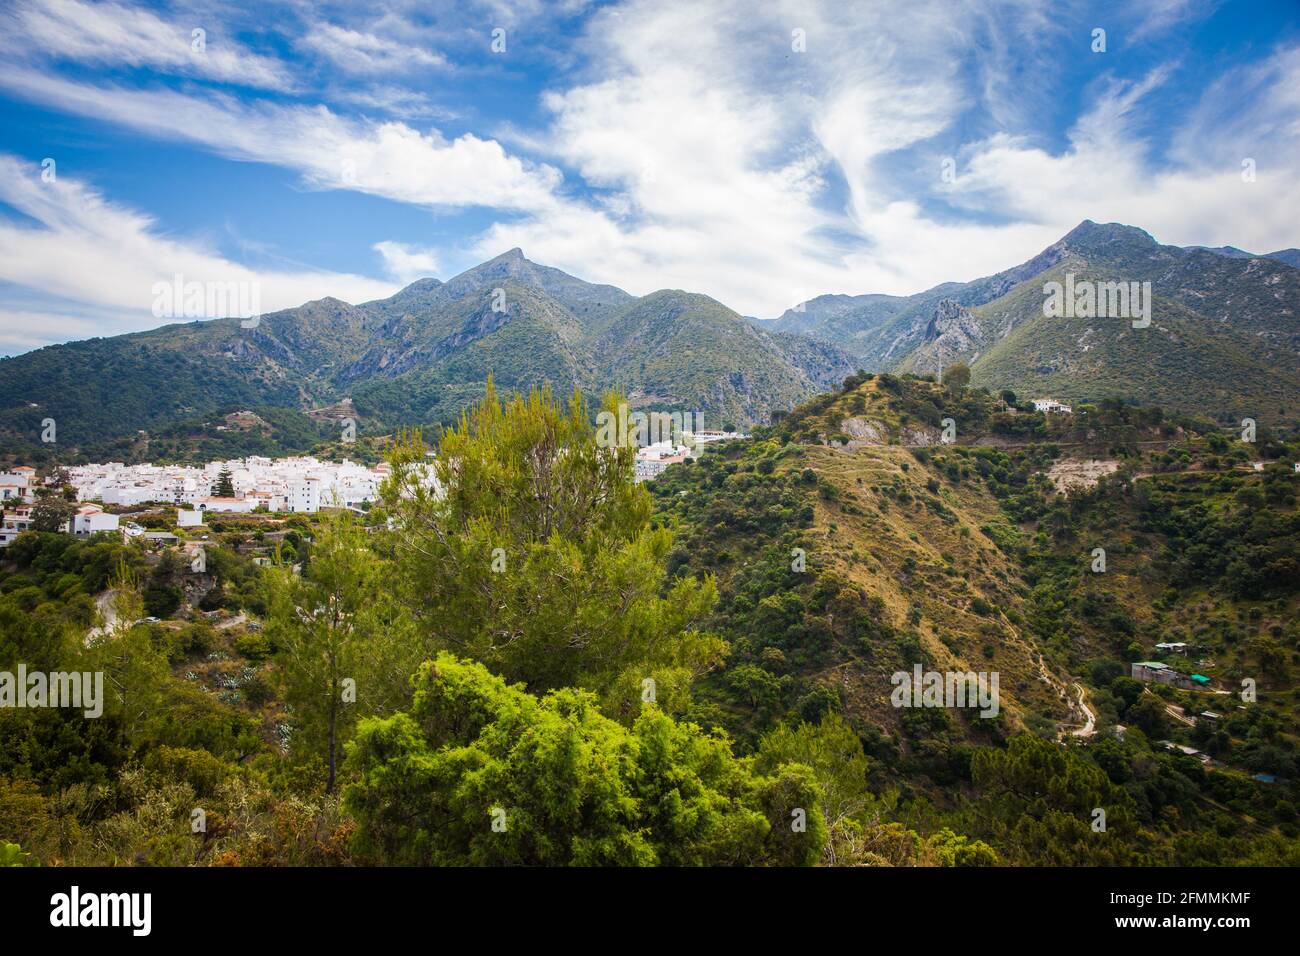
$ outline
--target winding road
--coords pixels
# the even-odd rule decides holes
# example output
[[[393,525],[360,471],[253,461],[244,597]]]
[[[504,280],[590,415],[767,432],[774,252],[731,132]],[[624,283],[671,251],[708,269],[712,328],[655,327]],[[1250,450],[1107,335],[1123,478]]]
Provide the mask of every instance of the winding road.
[[[1085,723],[1080,727],[1070,732],[1071,736],[1082,737],[1088,737],[1095,734],[1095,714],[1088,706],[1085,700],[1086,692],[1082,684],[1076,681],[1072,685],[1078,691],[1077,707],[1086,717]]]

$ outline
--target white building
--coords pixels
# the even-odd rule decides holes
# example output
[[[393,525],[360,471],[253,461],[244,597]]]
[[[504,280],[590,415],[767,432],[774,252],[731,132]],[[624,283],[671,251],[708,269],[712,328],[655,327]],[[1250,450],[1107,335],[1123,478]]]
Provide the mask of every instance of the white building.
[[[99,500],[106,504],[134,506],[150,502],[166,502],[192,510],[250,511],[259,506],[278,512],[314,512],[325,506],[354,507],[377,500],[379,486],[390,473],[387,463],[371,468],[349,461],[323,462],[309,456],[278,459],[250,455],[247,459],[210,462],[201,467],[138,465],[111,463],[80,466],[69,469],[70,480],[82,500]],[[236,505],[225,502],[213,503],[211,491],[222,471],[230,472]]]
[[[208,496],[198,499],[198,508],[200,512],[250,513],[258,502],[250,498]]]
[[[79,506],[72,520],[72,535],[80,537],[85,537],[96,533],[116,531],[119,529],[119,519],[117,515],[105,513],[100,507],[92,504],[84,504]]]
[[[288,490],[286,510],[292,512],[315,512],[319,510],[320,504],[320,479],[313,476],[309,476],[291,483]]]
[[[202,526],[204,523],[203,511],[182,509],[177,508],[177,527],[189,527]]]
[[[32,502],[34,498],[35,469],[28,466],[18,466],[11,472],[0,472],[0,503]]]
[[[683,446],[676,446],[667,441],[650,444],[637,450],[634,463],[634,477],[636,481],[652,480],[663,472],[668,466],[686,461],[690,450]]]
[[[1046,413],[1068,414],[1072,413],[1072,408],[1053,399],[1032,399],[1035,410]]]
[[[32,521],[30,506],[25,506],[5,508],[0,519],[0,548],[7,547],[22,533],[30,529]]]
[[[701,445],[725,440],[744,439],[749,437],[739,432],[727,432],[711,429],[697,429],[696,431],[683,431],[683,440],[686,444]]]

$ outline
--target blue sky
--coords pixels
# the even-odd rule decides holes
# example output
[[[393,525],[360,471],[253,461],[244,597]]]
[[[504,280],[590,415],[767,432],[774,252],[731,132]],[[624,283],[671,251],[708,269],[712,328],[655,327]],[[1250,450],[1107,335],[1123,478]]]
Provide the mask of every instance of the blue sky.
[[[581,2],[167,3],[10,0],[0,15],[0,354],[165,324],[151,309],[159,280],[256,283],[264,311],[330,295],[353,302],[387,295],[421,275],[444,278],[517,245],[533,260],[640,294],[666,287],[705,292],[743,313],[769,317],[819,293],[908,292],[991,273],[1031,257],[1085,218],[1132,223],[1173,244],[1235,245],[1259,253],[1300,244],[1300,3],[1167,1],[1135,3],[1005,2]]]

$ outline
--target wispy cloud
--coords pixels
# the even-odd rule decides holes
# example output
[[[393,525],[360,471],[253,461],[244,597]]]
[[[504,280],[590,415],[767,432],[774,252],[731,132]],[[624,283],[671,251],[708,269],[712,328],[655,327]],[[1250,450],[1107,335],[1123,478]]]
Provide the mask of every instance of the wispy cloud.
[[[926,217],[906,185],[893,183],[878,163],[942,133],[972,105],[961,53],[970,12],[950,4],[911,3],[904,18],[891,8],[856,8],[850,20],[828,4],[790,3],[764,8],[737,2],[707,6],[628,3],[598,14],[588,25],[589,79],[546,98],[555,120],[537,145],[605,191],[592,206],[494,226],[477,246],[479,253],[518,244],[534,257],[642,291],[664,286],[704,289],[741,311],[770,315],[821,292],[911,292],[943,280],[994,271],[1049,233],[1036,225],[941,224]]]
[[[0,87],[63,110],[110,121],[163,138],[180,137],[228,157],[272,163],[300,172],[308,183],[319,188],[346,188],[410,203],[432,206],[488,206],[508,210],[543,210],[554,206],[553,194],[562,177],[556,169],[508,154],[498,142],[469,134],[448,140],[435,130],[424,134],[401,122],[357,120],[340,115],[323,106],[302,106],[259,100],[243,100],[219,93],[199,95],[169,90],[149,90],[79,82],[33,70],[14,70],[0,77]]]
[[[300,41],[301,46],[324,56],[334,64],[348,71],[364,74],[388,73],[422,67],[434,67],[446,65],[446,58],[440,54],[361,31],[353,30],[326,23],[320,25],[305,35]]]
[[[1264,251],[1296,244],[1295,209],[1300,208],[1300,104],[1300,48],[1283,48],[1241,75],[1232,74],[1221,81],[1231,92],[1215,84],[1174,134],[1167,155],[1143,134],[1140,113],[1144,98],[1172,78],[1171,70],[1159,67],[1135,83],[1108,83],[1071,131],[1069,148],[1056,154],[1011,137],[994,136],[974,149],[967,173],[953,186],[953,199],[980,213],[995,210],[1024,220],[1055,224],[1087,218],[1135,223],[1172,244],[1237,245]],[[1255,160],[1254,177],[1243,175],[1246,160]]]
[[[0,52],[11,58],[42,58],[113,67],[141,67],[253,87],[284,90],[293,87],[289,71],[275,59],[253,53],[222,32],[222,23],[198,17],[168,21],[147,10],[118,3],[93,4],[72,0],[21,0],[4,14],[0,32]]]

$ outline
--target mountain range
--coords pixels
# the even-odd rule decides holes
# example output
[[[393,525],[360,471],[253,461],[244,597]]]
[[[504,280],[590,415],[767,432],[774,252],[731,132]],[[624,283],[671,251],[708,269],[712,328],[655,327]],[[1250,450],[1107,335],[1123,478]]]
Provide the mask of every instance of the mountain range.
[[[560,393],[578,389],[592,398],[620,388],[633,407],[702,412],[707,426],[755,424],[843,380],[856,369],[936,375],[956,361],[970,364],[973,384],[1078,402],[1113,397],[1229,420],[1248,415],[1270,422],[1300,419],[1300,249],[1255,256],[1232,247],[1211,249],[1165,246],[1132,225],[1084,223],[1020,266],[975,281],[945,283],[912,296],[824,294],[771,321],[743,317],[705,294],[663,289],[640,297],[532,262],[516,248],[446,281],[422,278],[386,299],[354,305],[329,297],[263,316],[253,329],[237,318],[185,322],[138,333],[56,345],[0,361],[0,440],[13,449],[37,449],[46,418],[57,422],[59,457],[74,457],[161,433],[241,408],[289,408],[305,422],[355,416],[361,433],[382,434],[400,426],[448,422],[481,393],[490,374],[504,390],[523,390],[548,381]],[[1152,322],[1146,329],[1119,318],[1050,318],[1044,315],[1044,285],[1076,281],[1152,283]]]
[[[346,408],[362,432],[449,421],[481,394],[489,375],[504,390],[524,390],[546,382],[562,394],[577,388],[594,398],[614,387],[623,390],[632,407],[702,412],[706,426],[748,425],[837,383],[855,369],[851,357],[833,346],[807,337],[760,329],[709,296],[665,289],[638,298],[612,286],[589,283],[528,260],[517,248],[446,281],[419,279],[390,298],[353,305],[330,297],[262,316],[253,329],[236,317],[190,322],[122,336],[57,345],[0,361],[0,438],[33,442],[46,418],[56,419],[58,442],[79,447],[210,415],[236,406],[293,408],[305,412]]]
[[[1129,225],[1084,222],[1035,257],[1006,271],[965,283],[946,283],[912,296],[831,295],[814,298],[762,326],[838,344],[865,369],[931,375],[960,360],[971,367],[973,384],[1078,402],[1117,398],[1227,419],[1248,416],[1293,422],[1300,416],[1300,273],[1300,250],[1290,249],[1258,257],[1227,246],[1221,249],[1186,248],[1159,244],[1147,232]],[[1046,283],[1065,283],[1068,275],[1077,283],[1151,283],[1151,326],[1138,329],[1123,318],[1048,317],[1044,309]]]

